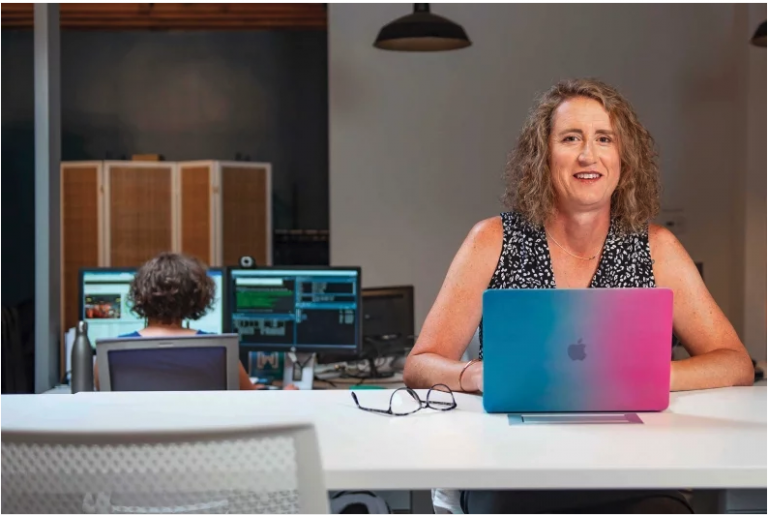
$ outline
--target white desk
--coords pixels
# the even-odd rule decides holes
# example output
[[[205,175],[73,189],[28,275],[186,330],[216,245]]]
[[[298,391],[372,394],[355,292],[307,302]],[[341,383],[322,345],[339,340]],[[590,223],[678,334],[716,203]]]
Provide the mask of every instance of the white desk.
[[[347,378],[339,378],[321,379],[315,378],[313,385],[313,389],[318,390],[348,390],[353,386],[358,386],[362,385],[370,387],[376,387],[388,389],[394,389],[404,387],[403,376],[401,372],[397,372],[393,377],[380,379],[372,379],[361,381],[359,379]],[[71,394],[71,386],[67,384],[61,384],[41,393],[46,394]],[[252,382],[255,379],[251,378]]]
[[[747,387],[673,394],[668,412],[641,415],[644,425],[509,426],[506,416],[484,414],[479,397],[457,394],[458,408],[450,412],[422,411],[406,417],[390,417],[357,410],[348,391],[248,391],[189,393],[92,393],[72,395],[3,395],[2,406],[2,429],[51,429],[116,431],[258,424],[264,420],[299,418],[316,423],[328,489],[429,489],[435,487],[472,489],[519,488],[577,489],[582,488],[766,488],[766,387]],[[356,391],[362,404],[386,406],[391,390]]]

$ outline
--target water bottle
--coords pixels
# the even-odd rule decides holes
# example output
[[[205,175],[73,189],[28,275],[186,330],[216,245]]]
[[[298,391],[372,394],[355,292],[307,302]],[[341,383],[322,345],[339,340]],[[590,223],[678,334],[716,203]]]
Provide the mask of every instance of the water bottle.
[[[76,330],[75,338],[72,349],[71,364],[72,368],[71,381],[71,391],[73,394],[83,391],[88,392],[92,392],[94,388],[93,367],[93,351],[87,333],[87,322],[83,321],[79,321]]]

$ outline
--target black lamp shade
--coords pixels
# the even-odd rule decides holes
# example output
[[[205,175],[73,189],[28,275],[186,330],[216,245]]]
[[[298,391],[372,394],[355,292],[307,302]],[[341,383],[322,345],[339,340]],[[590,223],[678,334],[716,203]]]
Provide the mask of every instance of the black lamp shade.
[[[766,47],[766,23],[765,21],[760,24],[751,41],[753,45],[761,47]]]
[[[374,44],[375,47],[386,50],[405,51],[438,51],[458,49],[468,47],[471,43],[464,29],[459,25],[445,18],[429,12],[429,4],[415,4],[414,13],[397,19],[382,28]]]

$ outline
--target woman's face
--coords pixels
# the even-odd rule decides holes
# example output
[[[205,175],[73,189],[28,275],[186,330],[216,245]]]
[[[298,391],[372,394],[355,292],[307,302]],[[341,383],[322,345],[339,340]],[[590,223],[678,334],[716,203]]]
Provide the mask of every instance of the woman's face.
[[[609,207],[611,196],[618,184],[620,173],[620,154],[617,139],[608,113],[598,101],[584,97],[576,97],[567,100],[560,104],[553,114],[553,124],[549,142],[550,153],[549,163],[558,209],[572,212],[589,211]]]

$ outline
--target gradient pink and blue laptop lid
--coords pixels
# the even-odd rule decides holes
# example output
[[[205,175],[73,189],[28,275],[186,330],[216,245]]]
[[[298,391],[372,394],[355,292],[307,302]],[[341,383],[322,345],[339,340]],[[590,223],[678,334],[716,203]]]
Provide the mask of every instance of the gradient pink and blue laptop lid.
[[[673,299],[672,290],[659,288],[596,289],[487,290],[483,295],[484,406],[487,412],[602,412],[661,411],[668,407],[669,400]]]

